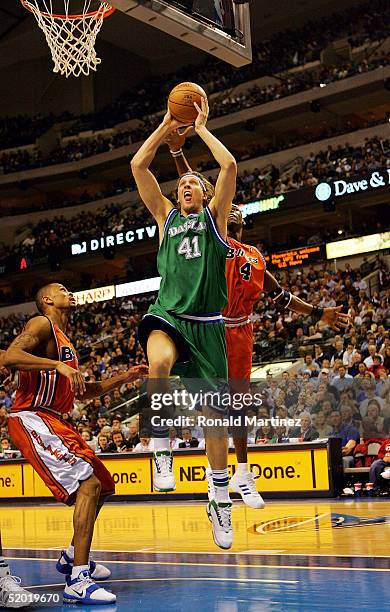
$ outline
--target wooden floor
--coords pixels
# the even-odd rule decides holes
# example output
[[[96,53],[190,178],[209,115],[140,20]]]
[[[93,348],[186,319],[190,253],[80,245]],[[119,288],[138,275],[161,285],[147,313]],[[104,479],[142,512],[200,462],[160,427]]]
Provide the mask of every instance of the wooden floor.
[[[107,607],[107,611],[138,610],[154,612],[161,610],[239,612],[338,610],[345,610],[345,601],[351,607],[382,606],[387,601],[390,566],[389,546],[390,538],[390,502],[382,500],[353,501],[269,502],[264,510],[252,510],[237,502],[233,510],[234,544],[229,552],[221,551],[214,545],[204,503],[136,503],[106,504],[97,522],[93,544],[94,556],[110,567],[113,575],[108,587],[118,595],[117,606]],[[64,578],[56,573],[54,559],[58,558],[58,551],[69,543],[72,533],[72,510],[58,505],[28,507],[18,506],[0,506],[3,546],[14,573],[22,577],[23,583],[36,592],[48,592],[61,596]],[[39,608],[65,610],[59,603]]]
[[[321,501],[317,502],[268,502],[264,510],[250,510],[241,503],[235,503],[233,513],[234,542],[231,552],[272,551],[289,554],[364,555],[388,555],[390,538],[390,523],[365,524],[364,519],[390,515],[390,501],[351,501],[338,502]],[[96,526],[93,549],[107,551],[200,552],[220,552],[213,542],[204,502],[190,503],[133,503],[107,504],[102,510]],[[61,548],[69,542],[72,534],[72,509],[58,505],[25,507],[19,506],[0,506],[2,536],[5,547],[28,549]],[[355,527],[342,527],[354,522],[340,519],[340,527],[331,527],[337,517],[344,515],[363,519],[363,524]],[[358,537],[352,537],[351,529],[358,530]]]

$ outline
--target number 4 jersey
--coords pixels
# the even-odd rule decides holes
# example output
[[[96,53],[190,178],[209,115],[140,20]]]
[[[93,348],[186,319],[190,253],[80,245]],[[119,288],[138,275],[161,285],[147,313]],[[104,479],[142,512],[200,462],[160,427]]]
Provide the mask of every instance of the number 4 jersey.
[[[225,272],[226,258],[229,246],[221,236],[209,208],[207,207],[196,214],[191,214],[184,218],[176,208],[170,211],[165,222],[164,235],[159,249],[157,261],[158,269],[162,279],[157,301],[158,305],[168,312],[178,315],[219,314],[226,304],[227,300],[227,288]]]
[[[227,327],[234,327],[246,324],[252,312],[254,303],[258,300],[264,286],[264,278],[266,267],[266,263],[263,257],[256,247],[243,244],[229,237],[228,240],[229,246],[229,250],[226,257],[226,274],[228,289],[228,303],[222,313]]]

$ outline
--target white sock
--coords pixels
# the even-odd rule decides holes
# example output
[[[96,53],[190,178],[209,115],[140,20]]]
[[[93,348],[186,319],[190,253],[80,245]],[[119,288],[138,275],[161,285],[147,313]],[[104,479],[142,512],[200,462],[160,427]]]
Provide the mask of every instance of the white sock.
[[[71,543],[66,550],[66,554],[72,561],[74,558],[74,547]]]
[[[215,500],[218,502],[230,502],[230,499],[228,491],[229,476],[228,475],[228,468],[221,470],[212,470],[212,475],[215,493]]]
[[[247,473],[248,471],[248,463],[238,463],[237,466],[237,473],[241,475],[243,475]]]
[[[4,559],[5,558],[0,557],[0,578],[4,578],[5,576],[10,574],[10,572],[8,564]]]
[[[154,438],[154,451],[163,450],[171,450],[170,447],[170,441],[169,437],[167,438]]]
[[[89,571],[89,565],[81,565],[79,566],[73,566],[71,577],[71,580],[73,580],[77,578],[79,576],[80,572],[87,570]]]

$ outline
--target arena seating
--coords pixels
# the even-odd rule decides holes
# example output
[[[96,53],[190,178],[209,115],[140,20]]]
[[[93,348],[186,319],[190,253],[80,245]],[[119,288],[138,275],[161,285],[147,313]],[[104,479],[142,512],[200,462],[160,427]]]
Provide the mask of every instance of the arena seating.
[[[245,171],[238,176],[236,202],[243,203],[304,187],[316,185],[320,181],[334,178],[340,175],[349,176],[386,167],[390,162],[389,154],[390,143],[377,138],[365,140],[362,146],[352,147],[347,143],[334,149],[329,148],[316,154],[311,154],[308,159],[302,160],[293,174],[280,175],[279,170],[275,167],[265,172],[255,167],[252,172]],[[65,248],[71,241],[83,240],[89,236],[96,236],[123,231],[153,221],[147,210],[143,205],[120,206],[114,203],[94,212],[82,212],[70,219],[66,219],[60,215],[50,220],[44,219],[31,228],[30,234],[15,246],[11,254],[4,244],[0,256],[0,263],[11,257],[30,256],[41,257],[46,255],[54,242],[57,249]],[[300,238],[299,245],[296,237],[292,237],[293,243],[287,244],[278,244],[278,248],[290,247],[313,243],[313,234]],[[338,236],[324,229],[319,234],[318,243]],[[124,189],[124,183],[118,180],[112,190],[120,191]],[[371,220],[371,228],[376,229],[378,220],[374,216]],[[368,226],[357,227],[356,231],[369,231]],[[197,166],[198,171],[208,172],[204,168]],[[82,202],[89,198],[83,197]]]
[[[143,140],[153,131],[161,119],[160,115],[151,118],[143,116],[139,127],[116,132],[112,135],[105,135],[100,134],[95,137],[73,139],[45,156],[37,149],[30,150],[20,149],[3,153],[0,157],[0,173],[6,174],[51,165],[77,161]],[[210,117],[219,117],[244,109],[262,104],[309,89],[344,79],[354,75],[373,70],[380,66],[388,66],[390,59],[382,54],[378,59],[365,60],[359,63],[336,66],[289,76],[278,83],[261,88],[256,85],[236,95],[228,96],[222,96],[212,103]]]
[[[342,337],[320,323],[313,324],[310,317],[303,318],[293,313],[277,311],[273,302],[265,296],[256,304],[253,316],[255,341],[254,350],[254,362],[267,362],[281,359],[304,358],[303,363],[294,375],[284,374],[276,379],[270,375],[260,386],[263,402],[258,415],[283,418],[308,413],[314,430],[321,439],[327,437],[332,429],[332,411],[339,411],[344,422],[355,426],[363,439],[390,436],[390,384],[388,376],[390,369],[390,338],[388,330],[390,319],[389,294],[389,274],[384,263],[376,261],[385,271],[385,280],[380,293],[369,296],[363,276],[377,264],[366,262],[358,269],[352,269],[348,264],[336,273],[327,266],[322,270],[306,269],[283,274],[282,284],[304,300],[324,306],[343,305],[351,317],[351,324]],[[72,314],[69,332],[81,356],[82,368],[86,380],[99,380],[127,368],[129,364],[143,363],[144,358],[141,348],[136,342],[136,328],[142,314],[155,296],[149,295],[135,298],[125,298],[81,307]],[[121,422],[124,413],[122,409],[127,400],[137,395],[138,389],[133,385],[125,385],[121,390],[89,403],[77,402],[71,416],[74,423],[94,446],[98,446],[98,435],[103,427],[110,444],[113,431],[121,430],[125,437],[120,452],[130,452],[138,440],[132,428]],[[270,443],[297,437],[294,431],[279,427],[249,432],[249,443]],[[4,383],[0,398],[0,434],[7,438],[7,416],[15,390],[15,382],[9,379]],[[13,314],[0,320],[1,346],[6,346],[22,328],[26,318]],[[373,357],[377,353],[380,357],[379,367],[375,367]],[[112,452],[119,452],[111,445]]]

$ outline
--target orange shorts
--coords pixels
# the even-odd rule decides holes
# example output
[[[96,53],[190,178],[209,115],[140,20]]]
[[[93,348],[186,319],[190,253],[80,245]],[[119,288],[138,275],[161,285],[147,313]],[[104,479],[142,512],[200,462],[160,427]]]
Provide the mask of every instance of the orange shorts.
[[[253,340],[253,327],[251,323],[245,325],[234,327],[226,327],[226,338],[228,362],[228,375],[230,385],[239,392],[245,392],[249,389],[249,385],[252,366]]]
[[[11,414],[8,420],[9,433],[14,443],[41,478],[57,500],[71,506],[74,502],[80,483],[94,474],[101,481],[101,496],[112,495],[115,491],[115,484],[109,472],[100,460],[79,434],[75,431],[64,421],[45,411],[19,411]]]

